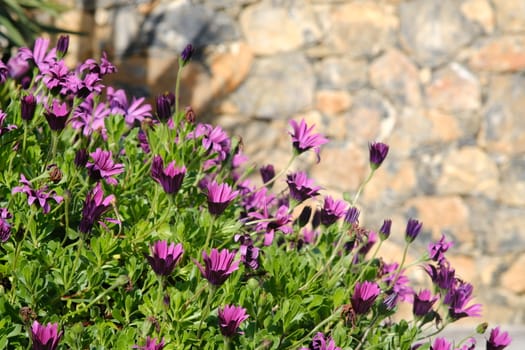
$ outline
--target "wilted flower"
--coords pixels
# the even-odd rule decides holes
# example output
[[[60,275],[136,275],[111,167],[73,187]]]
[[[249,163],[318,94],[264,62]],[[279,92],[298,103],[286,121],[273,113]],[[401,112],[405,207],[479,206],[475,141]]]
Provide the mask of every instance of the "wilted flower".
[[[451,247],[453,246],[453,242],[451,241],[445,241],[446,236],[443,233],[441,239],[437,242],[431,242],[428,247],[428,250],[430,258],[431,259],[438,262],[444,259],[445,259],[444,253]]]
[[[100,219],[101,215],[108,211],[115,199],[115,195],[110,195],[104,198],[104,193],[100,181],[91,191],[87,193],[82,213],[82,218],[79,225],[79,230],[84,233],[89,233],[91,230],[95,222]]]
[[[205,267],[204,267],[196,261],[194,261],[201,272],[202,276],[208,280],[213,285],[217,286],[222,285],[233,272],[238,269],[240,261],[232,261],[235,257],[235,252],[230,252],[227,248],[219,251],[213,247],[209,256],[203,250],[202,255],[204,261]]]
[[[233,191],[229,185],[225,183],[219,184],[215,181],[211,181],[207,186],[208,208],[210,214],[217,216],[223,213],[226,208],[233,199],[238,195],[239,191]]]
[[[0,243],[4,243],[5,242],[9,239],[11,232],[11,226],[7,221],[7,219],[11,219],[13,217],[12,216],[7,209],[7,208],[0,207]]]
[[[112,151],[104,151],[98,147],[95,152],[90,153],[90,156],[93,160],[93,162],[88,162],[86,165],[89,174],[92,179],[96,181],[103,179],[109,184],[115,185],[119,182],[112,177],[124,172],[124,164],[115,164],[112,158]]]
[[[186,169],[184,166],[180,167],[175,167],[175,161],[170,162],[164,169],[163,159],[159,156],[155,156],[153,160],[152,165],[151,174],[154,180],[161,184],[164,190],[168,194],[176,194],[179,190],[182,184],[182,182],[186,173]]]
[[[58,323],[49,323],[46,325],[42,325],[37,321],[35,320],[32,325],[31,329],[32,349],[35,350],[55,350],[57,346],[63,335],[63,331],[58,332]]]
[[[50,212],[50,206],[48,202],[51,199],[55,200],[55,202],[59,203],[63,201],[63,197],[56,195],[56,191],[47,192],[47,186],[43,186],[41,189],[35,190],[31,187],[31,184],[22,173],[20,177],[20,183],[24,186],[17,186],[12,189],[12,194],[16,193],[21,192],[26,194],[28,198],[28,204],[30,205],[34,204],[38,207],[40,207],[43,209],[43,213],[46,214]]]
[[[427,314],[431,309],[434,303],[438,300],[438,296],[433,296],[429,290],[425,289],[414,295],[413,308],[413,314],[416,316],[423,316]]]
[[[422,223],[415,219],[410,218],[407,223],[405,234],[405,239],[407,243],[412,243],[416,238],[420,232],[422,227]]]
[[[31,94],[24,96],[21,101],[21,115],[22,119],[28,121],[32,119],[33,119],[36,107],[36,103],[37,103],[35,96]]]
[[[292,126],[293,130],[290,134],[292,138],[292,144],[296,153],[300,154],[310,149],[313,149],[317,156],[318,161],[319,163],[319,156],[320,146],[328,142],[326,138],[320,134],[315,134],[312,132],[315,125],[308,127],[304,119],[302,119],[299,124],[294,120],[290,120],[289,124]]]
[[[305,172],[297,172],[292,174],[287,175],[286,181],[288,185],[290,192],[290,196],[296,200],[301,202],[307,199],[318,195],[321,187],[315,186],[313,180],[308,178]]]
[[[320,212],[320,220],[323,225],[328,226],[332,225],[334,223],[345,214],[346,210],[346,202],[342,200],[335,200],[330,196],[326,196],[324,200],[324,205]]]
[[[168,242],[164,240],[160,240],[151,245],[150,248],[151,255],[146,257],[150,265],[154,271],[158,275],[165,276],[170,275],[173,271],[176,265],[180,260],[184,252],[182,244],[178,244],[172,243],[168,245]]]
[[[318,332],[312,339],[312,340],[308,348],[302,348],[299,350],[341,350],[341,348],[336,346],[334,340],[330,337],[325,337],[325,336],[322,332]]]
[[[509,332],[500,332],[499,326],[491,330],[490,336],[489,338],[486,342],[486,350],[501,350],[510,345],[512,340],[508,333]]]
[[[377,283],[368,281],[362,282],[357,282],[355,286],[353,295],[351,297],[351,303],[352,307],[356,314],[366,314],[370,309],[374,303],[381,291]]]
[[[222,335],[228,337],[232,337],[236,334],[241,332],[237,331],[241,323],[246,320],[250,316],[246,313],[246,309],[239,306],[227,305],[222,308],[218,308],[218,313],[219,325]]]
[[[386,157],[388,153],[389,149],[389,146],[383,143],[379,142],[374,142],[369,145],[369,157],[370,165],[373,170],[377,169],[382,163]]]
[[[57,99],[53,99],[52,106],[46,106],[45,109],[44,115],[46,118],[50,127],[54,131],[60,131],[64,129],[68,117],[70,112],[66,102],[60,103]]]

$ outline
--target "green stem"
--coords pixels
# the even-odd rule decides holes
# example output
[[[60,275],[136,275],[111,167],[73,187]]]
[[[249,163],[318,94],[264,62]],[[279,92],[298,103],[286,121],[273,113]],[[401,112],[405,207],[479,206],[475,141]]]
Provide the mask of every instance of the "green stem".
[[[224,342],[224,350],[230,350],[231,348],[231,339],[228,337],[224,336],[223,338]]]
[[[175,94],[175,124],[177,127],[180,123],[180,121],[178,117],[179,105],[180,91],[180,87],[181,75],[183,67],[183,63],[182,65],[179,59],[179,64],[176,81]]]
[[[360,185],[351,203],[352,206],[356,206],[355,205],[365,187],[372,178],[374,174],[375,170],[373,169],[372,169],[365,180]]]
[[[200,338],[202,327],[203,322],[208,316],[210,312],[213,299],[216,289],[217,288],[213,285],[209,284],[209,291],[205,306],[202,315],[201,320],[200,320],[197,334],[197,338]],[[202,339],[199,339],[199,345],[202,341]],[[200,345],[199,348],[201,348]]]
[[[212,215],[212,218],[209,226],[208,229],[207,235],[204,247],[204,250],[208,250],[208,247],[211,241],[212,231],[213,233],[213,228],[215,221],[215,216]]]
[[[294,153],[285,167],[277,174],[271,179],[262,185],[253,192],[256,192],[260,190],[264,187],[266,187],[273,183],[287,171],[289,171],[288,170],[296,158],[297,158],[298,154]]]
[[[333,314],[316,325],[308,334],[298,341],[297,340],[296,344],[299,344],[312,337],[320,329],[326,324],[331,322],[335,319],[337,319],[340,317],[342,309],[337,309],[339,310],[335,310]],[[289,349],[291,348],[293,347],[289,347]],[[292,346],[295,347],[296,345]]]
[[[370,324],[361,338],[361,340],[357,347],[354,349],[357,350],[361,349],[361,348],[365,342],[366,339],[369,333],[375,326],[379,318],[379,315],[376,315],[373,320]]]
[[[402,259],[400,264],[396,273],[396,275],[392,283],[392,287],[395,286],[395,285],[401,274],[404,264],[405,263],[409,245],[409,243],[406,243],[404,249]]]
[[[359,269],[361,270],[359,275],[355,281],[356,282],[360,281],[362,277],[365,272],[369,267],[376,257],[378,252],[380,249],[383,242],[384,241],[380,241],[375,250],[371,258],[368,260],[366,265],[364,266],[366,267]],[[353,291],[353,287],[349,289]]]

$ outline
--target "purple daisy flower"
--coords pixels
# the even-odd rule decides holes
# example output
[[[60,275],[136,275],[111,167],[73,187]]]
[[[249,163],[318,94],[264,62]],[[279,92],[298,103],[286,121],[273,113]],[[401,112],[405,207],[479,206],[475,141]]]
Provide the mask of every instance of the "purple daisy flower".
[[[512,340],[508,333],[509,332],[500,332],[499,326],[491,330],[490,336],[488,340],[486,342],[486,350],[502,350],[506,347],[511,344]]]
[[[52,106],[46,106],[45,109],[44,115],[46,118],[50,127],[54,131],[60,131],[64,129],[68,117],[70,112],[68,106],[66,102],[60,103],[57,99],[53,99]]]
[[[335,200],[330,196],[326,196],[324,200],[324,205],[320,212],[320,220],[323,225],[328,226],[332,225],[334,223],[339,219],[345,214],[347,205],[345,201],[341,200]]]
[[[182,244],[178,244],[172,243],[168,245],[168,242],[164,240],[160,240],[151,245],[150,248],[151,255],[146,257],[150,265],[154,271],[158,275],[165,276],[170,275],[173,271],[175,267],[180,260],[184,252]]]
[[[65,56],[68,50],[69,46],[69,35],[60,35],[56,45],[56,52],[57,56],[61,58]]]
[[[183,50],[180,55],[182,66],[185,66],[191,59],[195,51],[195,49],[192,44],[187,44]]]
[[[202,253],[202,257],[204,261],[205,267],[194,260],[195,263],[201,272],[202,276],[207,279],[210,284],[217,286],[222,285],[231,274],[238,269],[240,261],[233,261],[236,254],[235,252],[230,252],[227,248],[220,251],[214,248],[213,248],[208,256],[204,250]]]
[[[330,337],[325,337],[325,336],[322,332],[318,332],[312,339],[312,340],[308,348],[302,348],[299,350],[341,350],[341,348],[336,346],[334,340]]]
[[[20,48],[19,53],[20,57],[25,60],[33,62],[38,68],[42,72],[46,70],[50,64],[56,60],[56,49],[52,48],[49,52],[47,52],[49,45],[50,41],[49,39],[40,37],[35,40],[34,47],[32,51],[29,48],[25,47]]]
[[[145,117],[151,117],[151,113],[152,109],[151,105],[142,103],[146,100],[144,97],[137,99],[134,96],[130,105],[129,103],[126,94],[123,89],[115,90],[109,86],[107,89],[107,94],[111,109],[111,113],[123,115],[126,123],[130,126],[134,125],[136,121],[140,122],[144,120]]]
[[[366,314],[370,309],[379,295],[381,291],[377,283],[368,281],[361,282],[357,282],[355,286],[353,295],[351,297],[351,303],[352,307],[356,314]]]
[[[383,143],[379,142],[376,142],[369,144],[369,159],[370,165],[373,170],[376,170],[383,162],[387,155],[389,150],[389,146]]]
[[[184,166],[180,167],[175,167],[175,160],[169,163],[165,169],[163,161],[162,156],[155,156],[152,163],[151,174],[154,180],[161,184],[164,190],[168,194],[176,194],[179,190],[182,184],[184,177],[186,173],[186,169]]]
[[[454,320],[466,317],[477,317],[481,316],[481,304],[473,304],[468,306],[472,299],[473,286],[469,283],[464,282],[456,279],[455,283],[449,290],[444,299],[443,303],[449,306],[449,316]]]
[[[292,215],[288,213],[289,209],[286,205],[281,205],[278,209],[274,217],[269,215],[267,207],[265,207],[262,213],[256,212],[249,213],[249,217],[250,216],[262,221],[256,224],[256,230],[265,232],[264,243],[262,243],[266,246],[271,245],[273,241],[274,235],[276,231],[280,231],[286,234],[290,234],[294,231],[290,225],[292,221]]]
[[[7,219],[11,219],[13,217],[12,216],[7,209],[7,208],[0,207],[0,243],[5,243],[9,238],[11,234],[11,226],[7,221]]]
[[[265,185],[267,183],[275,177],[275,171],[274,166],[270,164],[271,165],[267,165],[263,166],[259,169],[262,180]]]
[[[399,263],[394,262],[390,264],[384,263],[382,264],[379,273],[382,278],[382,280],[386,285],[386,289],[395,293],[396,293],[400,300],[407,301],[411,300],[414,292],[410,286],[410,281],[408,277],[404,274],[406,270],[401,270],[401,271],[398,277],[396,277],[399,266]]]
[[[93,95],[89,95],[73,112],[73,115],[70,120],[71,126],[75,129],[81,129],[84,136],[89,137],[94,131],[98,132],[102,135],[103,139],[107,139],[107,131],[105,127],[104,119],[110,115],[110,111],[104,103],[99,103],[95,108]]]
[[[390,236],[391,230],[392,220],[390,219],[385,219],[380,229],[379,230],[379,234],[380,238],[382,241],[386,240]]]
[[[6,81],[8,76],[9,76],[9,70],[7,66],[0,60],[0,84],[2,84]]]
[[[29,95],[24,96],[21,101],[21,116],[23,120],[28,121],[32,120],[34,116],[36,108],[37,101],[34,95],[33,94],[29,94]]]
[[[60,60],[61,61],[55,61],[49,64],[47,68],[43,71],[41,77],[43,82],[48,89],[55,93],[61,92],[63,93],[68,91],[63,89],[68,86],[68,81],[70,76],[72,75],[69,70],[64,61]]]
[[[436,338],[433,344],[431,345],[430,349],[433,350],[451,350],[451,343],[449,342],[444,338]]]
[[[427,288],[418,293],[414,293],[413,310],[413,314],[416,316],[424,316],[429,313],[432,308],[433,304],[438,300],[438,296],[432,296],[431,292]]]
[[[314,181],[308,178],[305,172],[297,172],[292,174],[287,175],[286,181],[288,185],[290,192],[290,196],[296,200],[300,202],[313,197],[319,195],[318,191],[322,188],[318,186],[314,186]]]
[[[163,94],[156,97],[155,101],[156,113],[159,120],[168,120],[172,115],[172,109],[173,105],[172,100],[168,94]]]
[[[425,270],[429,275],[434,284],[440,288],[440,289],[447,290],[451,289],[454,285],[456,281],[455,274],[455,270],[451,268],[449,263],[446,259],[442,259],[444,260],[439,261],[438,266],[436,267],[432,265],[427,265]]]
[[[84,233],[89,233],[91,230],[95,222],[100,219],[101,215],[108,211],[112,204],[116,200],[114,195],[110,195],[104,198],[104,193],[100,181],[91,191],[87,193],[82,213],[82,217],[79,226],[79,230]]]
[[[50,209],[49,200],[52,199],[57,203],[61,203],[64,197],[56,195],[56,191],[47,192],[47,186],[43,186],[41,189],[35,190],[31,187],[31,184],[22,173],[20,177],[20,183],[24,186],[17,186],[12,189],[12,194],[16,193],[21,192],[26,194],[28,198],[28,204],[30,205],[34,204],[38,207],[42,208],[44,214],[49,213]]]
[[[242,235],[235,235],[234,240],[236,242],[240,242],[239,252],[241,256],[241,260],[245,266],[253,270],[257,270],[259,266],[259,248],[255,247],[251,238],[247,233]]]
[[[232,337],[236,334],[243,334],[237,331],[241,323],[246,320],[250,316],[246,313],[246,309],[239,306],[227,305],[222,308],[218,308],[218,314],[219,324],[220,330],[223,335],[227,337]]]
[[[217,216],[223,213],[231,201],[238,195],[239,191],[233,191],[229,185],[225,183],[219,184],[215,181],[211,181],[207,186],[208,208],[211,215]]]
[[[103,178],[108,184],[116,185],[118,181],[112,177],[124,172],[124,164],[115,164],[112,158],[112,151],[104,151],[99,148],[97,148],[95,152],[89,154],[93,161],[94,162],[88,162],[86,165],[89,175],[94,181],[98,181]]]
[[[4,123],[7,118],[7,114],[5,113],[0,109],[0,136],[1,136],[12,130],[16,129],[17,127],[18,126],[14,125],[11,124],[4,127]]]
[[[346,222],[350,224],[358,224],[359,220],[360,211],[355,207],[350,207],[346,213],[344,220]]]
[[[165,346],[163,337],[157,344],[157,340],[156,338],[152,338],[148,336],[146,339],[146,344],[143,346],[134,345],[133,348],[143,350],[162,350]]]
[[[297,154],[300,154],[311,149],[312,149],[316,152],[318,163],[320,159],[319,154],[320,146],[328,142],[326,138],[320,134],[315,134],[312,132],[315,126],[308,127],[304,119],[302,119],[299,124],[294,120],[290,120],[289,124],[290,124],[294,131],[290,133],[292,140],[292,144],[294,149]]]
[[[407,243],[412,243],[416,238],[419,234],[422,228],[422,223],[415,219],[410,218],[407,223],[407,224],[405,232],[405,239]]]
[[[63,331],[58,332],[58,323],[49,323],[46,325],[42,325],[36,320],[32,323],[31,332],[32,346],[33,350],[55,350],[57,346],[63,335]]]

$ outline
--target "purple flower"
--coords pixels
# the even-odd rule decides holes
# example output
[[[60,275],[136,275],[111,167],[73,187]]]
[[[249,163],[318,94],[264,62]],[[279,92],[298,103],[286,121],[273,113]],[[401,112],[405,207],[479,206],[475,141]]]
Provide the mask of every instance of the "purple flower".
[[[401,270],[401,271],[398,277],[396,277],[399,266],[400,265],[395,262],[390,264],[382,263],[379,273],[382,278],[382,280],[386,285],[387,290],[391,291],[397,294],[399,298],[404,301],[410,300],[411,297],[412,299],[413,291],[410,285],[410,281],[408,277],[404,274],[405,270]]]
[[[448,290],[453,287],[456,281],[455,274],[455,270],[451,268],[449,263],[444,259],[438,262],[438,268],[432,265],[428,265],[425,270],[429,275],[435,285],[444,290]]]
[[[334,340],[330,337],[325,337],[325,336],[322,332],[318,332],[312,339],[312,340],[308,348],[302,348],[299,350],[341,350],[341,348],[336,346]]]
[[[207,186],[208,208],[211,215],[217,216],[223,213],[231,201],[238,195],[239,191],[233,191],[229,185],[225,183],[219,184],[215,181],[211,181]]]
[[[151,105],[147,104],[142,105],[145,99],[144,97],[137,99],[134,97],[130,106],[126,94],[123,89],[115,90],[108,86],[107,93],[108,99],[110,103],[111,113],[123,115],[126,123],[130,126],[134,125],[136,121],[141,122],[146,117],[151,117],[151,112],[152,108]]]
[[[356,314],[366,314],[370,309],[374,303],[381,291],[377,283],[368,281],[361,282],[357,282],[355,286],[353,295],[351,297],[351,303],[352,307]]]
[[[428,249],[429,255],[431,259],[438,262],[444,259],[445,259],[444,253],[451,247],[453,246],[453,242],[451,241],[445,241],[446,236],[443,233],[441,239],[437,242],[431,242],[428,247]]]
[[[430,350],[451,350],[451,344],[444,338],[436,338],[434,342],[430,348]]]
[[[94,224],[101,216],[103,214],[109,210],[112,204],[115,200],[115,195],[110,195],[104,198],[104,193],[100,181],[91,191],[87,193],[82,213],[82,217],[79,226],[79,230],[84,233],[89,233],[91,230]]]
[[[58,332],[58,323],[49,323],[46,325],[42,325],[37,321],[35,320],[32,325],[31,329],[32,349],[35,350],[55,350],[57,346],[63,335],[63,331]]]
[[[287,182],[290,192],[290,196],[296,200],[300,202],[318,195],[321,188],[318,186],[314,186],[314,181],[308,178],[305,172],[298,172],[291,174],[287,175]]]
[[[1,136],[12,130],[16,129],[18,127],[15,125],[7,125],[5,128],[3,125],[7,117],[7,114],[5,113],[0,109],[0,136]]]
[[[187,44],[181,53],[180,57],[182,65],[183,66],[185,66],[191,59],[195,51],[195,48],[191,45],[193,44]]]
[[[114,164],[112,157],[112,151],[104,151],[99,148],[97,148],[95,152],[89,154],[93,161],[94,162],[88,162],[86,165],[89,174],[92,179],[96,181],[103,179],[109,184],[115,185],[119,182],[112,177],[124,172],[124,164]]]
[[[66,54],[68,50],[69,44],[69,36],[67,35],[61,35],[58,40],[56,46],[56,52],[58,57],[64,57]]]
[[[370,144],[369,145],[369,159],[370,165],[373,170],[376,170],[382,163],[386,157],[388,153],[389,149],[389,146],[383,143],[379,142],[375,142]]]
[[[287,206],[282,205],[278,209],[274,217],[269,215],[267,207],[265,207],[262,213],[255,212],[249,213],[249,216],[262,220],[256,226],[257,231],[265,231],[264,245],[267,246],[272,244],[275,232],[275,231],[279,230],[285,234],[289,234],[293,231],[289,224],[292,222],[292,216],[288,212],[289,210]]]
[[[9,74],[9,71],[7,66],[0,60],[0,84],[2,84],[6,81]]]
[[[24,54],[18,51],[16,55],[11,57],[8,61],[7,66],[9,70],[9,75],[14,79],[19,80],[23,78],[30,78],[26,74],[29,72],[30,66],[28,62],[24,58]]]
[[[406,232],[405,239],[407,243],[412,243],[416,238],[420,232],[422,227],[422,223],[415,219],[410,218],[407,223],[406,229],[405,234]]]
[[[74,111],[70,123],[74,129],[82,129],[82,134],[87,137],[96,131],[102,135],[103,139],[107,138],[107,131],[105,127],[104,119],[110,115],[110,109],[103,103],[98,103],[96,107],[94,107],[94,100],[93,95],[89,95]]]
[[[36,103],[37,103],[36,99],[34,95],[30,94],[31,95],[24,96],[21,101],[21,116],[23,120],[29,121],[33,119],[36,107]]]
[[[334,223],[345,214],[346,210],[346,202],[342,200],[335,200],[330,196],[326,196],[324,200],[324,205],[320,212],[320,220],[323,225],[328,226],[332,225]]]
[[[486,350],[501,350],[510,345],[512,340],[508,333],[509,332],[500,332],[499,326],[491,330],[490,336],[489,338],[486,342]]]
[[[146,132],[145,133],[143,129],[139,129],[137,136],[139,143],[139,145],[144,153],[149,154],[151,151],[148,140]]]
[[[251,238],[247,233],[242,235],[235,235],[234,240],[236,242],[240,242],[239,252],[241,256],[241,260],[245,266],[253,270],[257,270],[259,266],[259,248],[255,247]]]
[[[219,251],[213,247],[209,256],[203,250],[202,255],[204,261],[205,267],[194,260],[195,263],[201,272],[202,276],[208,280],[213,285],[218,286],[222,285],[233,272],[238,269],[240,261],[233,261],[236,254],[235,252],[230,252],[227,248]]]
[[[49,200],[52,199],[59,203],[63,201],[63,197],[56,195],[55,191],[47,192],[47,186],[43,186],[41,189],[35,190],[31,187],[31,184],[22,173],[20,177],[20,183],[24,186],[19,186],[12,188],[12,194],[16,193],[21,192],[26,194],[28,198],[28,204],[30,205],[34,204],[38,207],[40,207],[43,209],[43,213],[45,214],[49,213],[50,209]]]
[[[319,156],[320,146],[328,142],[328,139],[319,134],[315,134],[312,132],[315,125],[308,127],[304,119],[302,119],[299,124],[294,120],[290,120],[289,124],[290,124],[294,131],[290,134],[292,138],[292,144],[296,153],[300,154],[310,149],[314,149],[319,163],[320,158]]]
[[[0,207],[0,243],[4,243],[9,239],[11,232],[11,226],[7,221],[7,219],[11,219],[13,217],[12,216],[7,209],[7,208]]]
[[[219,324],[220,330],[223,335],[227,337],[232,337],[236,334],[243,334],[237,331],[241,323],[246,320],[250,316],[246,313],[246,309],[239,306],[227,305],[222,308],[218,308],[218,314]]]
[[[154,271],[157,275],[166,276],[170,275],[173,271],[176,265],[180,260],[184,252],[182,244],[178,244],[172,243],[168,245],[167,241],[163,240],[160,240],[151,245],[150,248],[151,255],[146,257],[150,265]]]
[[[133,348],[143,350],[162,350],[164,347],[164,341],[163,337],[157,344],[157,339],[155,338],[150,338],[149,335],[146,339],[146,344],[143,346],[134,345]]]
[[[155,156],[152,163],[151,174],[154,180],[161,184],[164,190],[168,194],[176,194],[179,190],[182,184],[182,182],[186,173],[186,169],[184,166],[180,167],[175,167],[175,160],[169,163],[165,169],[163,161],[162,156]]]
[[[73,76],[63,60],[58,61],[54,61],[48,65],[48,67],[43,71],[41,76],[37,76],[37,79],[41,78],[47,88],[56,94],[60,92],[64,95],[67,94],[68,90],[70,87],[70,77]]]
[[[173,103],[172,105],[171,98],[167,94],[163,94],[156,97],[155,101],[156,111],[157,117],[161,120],[165,120],[169,119],[172,115],[172,109]]]
[[[273,166],[274,165],[269,164],[271,165],[262,166],[259,171],[263,182],[265,184],[267,183],[275,177],[275,170]]]
[[[356,207],[350,207],[346,213],[344,220],[346,222],[352,224],[357,224],[359,219],[360,212],[359,211]]]
[[[391,228],[392,220],[388,219],[385,219],[379,231],[379,235],[381,240],[383,241],[387,239],[390,235],[391,231]]]
[[[61,103],[54,98],[51,106],[46,106],[44,114],[52,131],[59,131],[64,130],[67,119],[69,115],[69,109],[66,102]]]
[[[456,279],[455,283],[449,290],[444,299],[443,303],[449,306],[449,316],[454,320],[466,317],[477,317],[481,316],[481,304],[475,304],[467,306],[472,299],[473,286],[470,284]]]
[[[86,166],[89,156],[86,149],[82,148],[78,150],[75,155],[74,163],[77,167],[81,168],[85,166]]]
[[[434,303],[438,300],[438,296],[433,296],[429,290],[425,289],[414,295],[413,308],[413,314],[416,316],[424,316],[429,313]]]
[[[33,51],[26,47],[20,48],[19,53],[20,57],[25,60],[34,62],[41,72],[46,70],[49,65],[56,60],[55,48],[52,48],[47,54],[47,48],[48,50],[50,40],[46,38],[37,38],[35,41]]]

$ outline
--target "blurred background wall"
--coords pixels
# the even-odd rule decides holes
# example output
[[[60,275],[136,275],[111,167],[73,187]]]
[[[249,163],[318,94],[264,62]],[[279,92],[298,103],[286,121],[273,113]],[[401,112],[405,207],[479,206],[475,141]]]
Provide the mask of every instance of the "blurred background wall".
[[[287,122],[291,118],[304,118],[332,140],[321,151],[321,163],[316,165],[314,157],[302,157],[296,168],[307,170],[328,193],[340,197],[342,191],[354,192],[368,173],[368,142],[376,139],[392,146],[387,160],[367,187],[359,202],[362,212],[361,223],[377,230],[384,218],[392,218],[394,232],[384,251],[391,257],[400,257],[405,225],[409,216],[424,221],[424,230],[412,252],[416,258],[431,239],[438,239],[443,232],[457,243],[449,257],[461,278],[474,283],[477,301],[484,303],[484,317],[492,323],[525,324],[525,0],[206,0],[61,0],[71,9],[60,15],[57,25],[86,32],[86,36],[72,38],[69,57],[71,64],[105,51],[120,70],[108,82],[139,96],[147,96],[152,102],[155,95],[174,90],[177,67],[177,55],[188,42],[197,48],[196,57],[183,72],[182,105],[192,105],[199,121],[212,121],[244,139],[245,151],[258,166],[271,163],[278,169],[286,164],[291,152]],[[426,278],[422,270],[412,271],[413,278]]]

